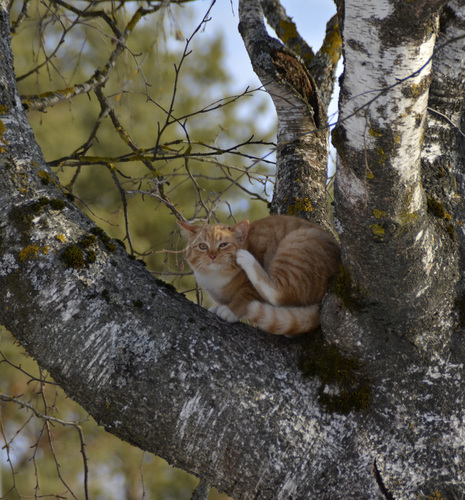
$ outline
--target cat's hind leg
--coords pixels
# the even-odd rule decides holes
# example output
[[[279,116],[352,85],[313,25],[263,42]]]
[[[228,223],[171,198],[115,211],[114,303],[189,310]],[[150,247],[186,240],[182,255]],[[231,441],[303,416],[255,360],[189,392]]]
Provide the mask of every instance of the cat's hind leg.
[[[265,301],[275,306],[282,306],[307,305],[317,303],[321,300],[326,288],[325,263],[328,257],[326,249],[321,242],[321,231],[312,228],[295,230],[285,236],[280,242],[272,257],[268,259],[268,264],[264,268],[250,252],[242,249],[238,250],[236,256],[236,261],[242,268],[257,291]]]

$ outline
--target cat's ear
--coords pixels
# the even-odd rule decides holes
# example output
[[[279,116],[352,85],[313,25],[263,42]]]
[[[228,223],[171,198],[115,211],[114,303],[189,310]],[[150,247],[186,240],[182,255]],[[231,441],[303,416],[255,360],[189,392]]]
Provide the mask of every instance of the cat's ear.
[[[180,227],[182,232],[185,237],[189,238],[196,234],[202,229],[201,227],[194,224],[188,223],[178,220],[177,222]]]
[[[244,245],[245,241],[246,241],[249,230],[250,225],[249,220],[245,220],[238,223],[232,227],[232,230],[236,238],[240,245]]]

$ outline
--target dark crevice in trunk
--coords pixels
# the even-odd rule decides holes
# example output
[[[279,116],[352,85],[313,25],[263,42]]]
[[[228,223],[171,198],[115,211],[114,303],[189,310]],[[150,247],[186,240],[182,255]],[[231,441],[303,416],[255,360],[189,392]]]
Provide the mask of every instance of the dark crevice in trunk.
[[[377,466],[377,462],[375,457],[373,464],[373,473],[375,477],[377,483],[383,496],[388,500],[396,500],[393,494],[389,491],[385,485],[379,470]]]

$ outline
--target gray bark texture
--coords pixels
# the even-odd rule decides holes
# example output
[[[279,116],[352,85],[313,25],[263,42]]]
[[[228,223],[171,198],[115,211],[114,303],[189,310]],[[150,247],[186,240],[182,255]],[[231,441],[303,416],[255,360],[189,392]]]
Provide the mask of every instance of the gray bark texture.
[[[327,226],[326,205],[327,198],[325,186],[326,178],[329,130],[326,126],[326,117],[323,101],[313,77],[301,59],[283,45],[280,41],[269,36],[266,30],[260,1],[239,2],[240,31],[254,69],[261,81],[273,100],[278,116],[277,151],[277,167],[274,193],[271,212],[292,215],[297,215]],[[272,2],[264,2],[270,11],[276,10]],[[275,20],[274,24],[283,25]]]
[[[64,195],[36,143],[16,89],[10,41],[7,3],[0,1],[0,320],[53,378],[109,432],[192,473],[236,499],[465,499],[464,324],[463,237],[464,137],[455,127],[464,127],[464,27],[464,1],[448,2],[438,25],[439,2],[345,1],[343,32],[345,65],[340,104],[340,123],[333,137],[339,154],[336,187],[336,219],[343,250],[343,266],[323,307],[324,331],[296,340],[276,338],[243,324],[229,325],[153,278],[147,270],[104,236]],[[285,76],[289,66],[305,73],[301,90],[312,80],[281,45],[264,33],[261,6],[252,0],[240,3],[240,29],[254,66],[275,100],[280,123],[278,159],[277,211],[288,211],[286,197],[309,198],[315,208],[310,217],[328,224],[323,205],[324,181],[298,175],[305,192],[292,191],[287,179],[297,145],[301,155],[296,163],[311,172],[315,157],[317,176],[321,177],[324,133],[319,137],[315,100],[311,105]]]

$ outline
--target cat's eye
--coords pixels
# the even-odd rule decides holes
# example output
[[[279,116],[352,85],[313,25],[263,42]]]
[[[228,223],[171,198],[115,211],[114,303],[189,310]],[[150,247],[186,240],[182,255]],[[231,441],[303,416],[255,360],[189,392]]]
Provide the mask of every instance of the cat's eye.
[[[208,249],[208,245],[204,243],[200,243],[198,246],[200,250],[206,250]]]
[[[221,243],[219,244],[219,248],[224,248],[229,245],[228,244],[227,242],[226,242]]]

